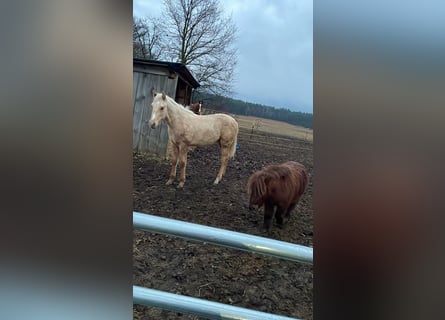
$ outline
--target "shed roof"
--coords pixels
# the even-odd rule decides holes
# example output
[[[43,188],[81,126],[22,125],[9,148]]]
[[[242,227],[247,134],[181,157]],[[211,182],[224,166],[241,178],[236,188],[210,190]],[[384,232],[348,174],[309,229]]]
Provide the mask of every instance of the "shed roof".
[[[185,65],[181,63],[169,62],[164,61],[150,60],[137,58],[133,58],[133,63],[144,64],[142,65],[153,66],[162,66],[168,68],[169,71],[175,72],[177,73],[194,88],[198,88],[200,85],[199,83],[194,77]]]

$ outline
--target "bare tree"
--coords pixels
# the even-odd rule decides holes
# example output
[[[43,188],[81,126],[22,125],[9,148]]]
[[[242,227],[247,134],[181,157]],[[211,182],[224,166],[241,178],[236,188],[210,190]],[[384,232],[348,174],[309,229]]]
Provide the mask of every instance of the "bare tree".
[[[218,0],[164,0],[166,15],[163,25],[166,33],[166,58],[170,60],[183,63],[189,67],[201,85],[201,89],[212,93],[226,95],[231,92],[234,78],[234,71],[237,61],[237,52],[234,46],[237,30],[231,16],[225,17],[220,6]]]
[[[163,42],[161,38],[162,32],[162,25],[159,21],[159,19],[153,18],[137,18],[133,17],[133,56],[138,58],[151,59],[155,60],[160,59],[164,51]]]

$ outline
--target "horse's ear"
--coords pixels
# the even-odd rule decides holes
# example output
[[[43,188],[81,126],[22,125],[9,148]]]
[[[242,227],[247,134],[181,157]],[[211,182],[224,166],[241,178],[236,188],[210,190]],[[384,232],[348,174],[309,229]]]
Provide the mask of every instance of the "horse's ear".
[[[154,97],[155,97],[157,93],[156,92],[154,88],[152,87],[151,91],[151,95]]]
[[[166,100],[166,96],[164,92],[162,92],[162,99],[165,100]]]

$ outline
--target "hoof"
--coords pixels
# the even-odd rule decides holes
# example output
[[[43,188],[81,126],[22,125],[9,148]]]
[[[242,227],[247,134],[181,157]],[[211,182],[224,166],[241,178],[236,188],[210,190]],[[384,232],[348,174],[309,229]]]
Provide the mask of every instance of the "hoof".
[[[284,225],[288,224],[288,223],[290,219],[289,217],[284,217],[282,225],[284,226]]]
[[[171,185],[173,183],[174,179],[169,179],[166,183],[166,185]]]
[[[178,189],[182,189],[184,186],[184,182],[180,182],[177,187]]]
[[[217,185],[221,180],[221,179],[217,177],[214,182],[213,185]]]

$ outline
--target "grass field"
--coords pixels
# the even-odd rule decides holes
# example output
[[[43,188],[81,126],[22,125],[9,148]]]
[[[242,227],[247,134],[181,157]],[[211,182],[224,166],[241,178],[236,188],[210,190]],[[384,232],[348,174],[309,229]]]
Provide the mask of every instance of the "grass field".
[[[250,116],[234,115],[235,118],[238,122],[241,131],[247,131],[251,132],[253,126],[256,121],[259,122],[259,126],[253,130],[254,133],[267,133],[295,138],[313,142],[313,130],[283,122],[279,121],[255,117]]]

